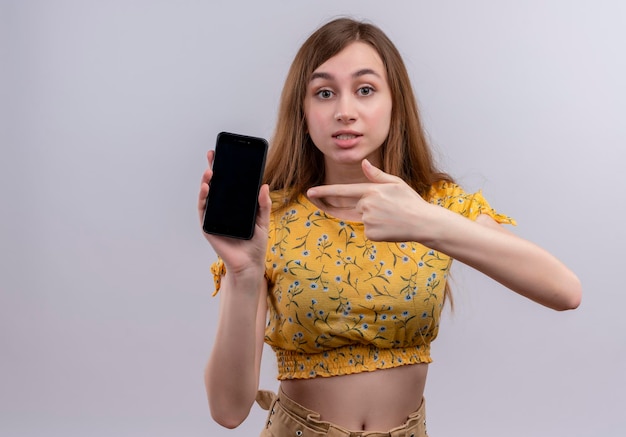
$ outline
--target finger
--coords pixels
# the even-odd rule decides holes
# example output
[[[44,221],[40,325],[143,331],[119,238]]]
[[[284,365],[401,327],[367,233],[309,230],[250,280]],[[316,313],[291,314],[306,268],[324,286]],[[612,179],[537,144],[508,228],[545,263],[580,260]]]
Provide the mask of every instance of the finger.
[[[203,202],[205,201],[208,194],[209,189],[209,185],[212,178],[213,172],[210,168],[206,168],[202,176],[200,187],[199,197],[199,201]]]
[[[215,153],[214,150],[209,150],[206,155],[208,166],[204,173],[203,174],[201,182],[201,189],[204,184],[208,184],[210,181],[212,177],[212,167],[214,160]],[[208,191],[208,186],[207,189]]]
[[[213,174],[212,169],[212,165],[214,157],[214,152],[215,151],[211,150],[207,152],[208,168],[204,172],[202,176],[198,198],[198,211],[201,221],[202,221],[206,205],[206,201],[208,194],[209,188],[209,184]]]
[[[384,172],[370,163],[366,158],[362,162],[362,167],[363,171],[366,176],[371,182],[378,183],[394,183],[399,181],[397,177]]]
[[[319,198],[331,196],[335,197],[360,198],[375,184],[367,183],[356,183],[354,184],[340,184],[322,185],[310,188],[307,192],[307,196],[310,198]]]
[[[259,225],[266,229],[269,227],[269,217],[271,209],[272,202],[269,193],[269,187],[267,184],[263,184],[259,192],[258,202],[259,202],[258,216],[260,220]]]
[[[203,173],[202,177],[201,182],[202,185],[206,184],[208,185],[212,177],[213,172],[211,168],[209,167],[207,167]]]
[[[204,215],[204,211],[206,207],[206,201],[208,194],[209,190],[209,186],[208,181],[210,180],[211,170],[207,169],[203,176],[202,181],[199,192],[198,198],[198,202],[197,206],[200,219],[201,223]]]

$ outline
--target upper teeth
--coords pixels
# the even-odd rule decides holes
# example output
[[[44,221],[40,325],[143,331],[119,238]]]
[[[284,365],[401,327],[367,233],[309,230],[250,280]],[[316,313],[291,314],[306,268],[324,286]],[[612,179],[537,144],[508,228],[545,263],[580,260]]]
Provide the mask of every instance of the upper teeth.
[[[342,140],[346,140],[351,139],[356,137],[356,135],[350,134],[340,134],[339,136],[338,134],[336,138]]]

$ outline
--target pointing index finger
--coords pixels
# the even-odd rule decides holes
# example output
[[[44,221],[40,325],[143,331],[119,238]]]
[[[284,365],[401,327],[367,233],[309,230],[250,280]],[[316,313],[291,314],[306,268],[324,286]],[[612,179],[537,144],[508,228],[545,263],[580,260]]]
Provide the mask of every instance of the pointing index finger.
[[[337,184],[323,185],[310,188],[307,192],[307,196],[310,198],[319,198],[331,196],[336,197],[357,198],[361,198],[374,183],[356,183],[354,184]]]

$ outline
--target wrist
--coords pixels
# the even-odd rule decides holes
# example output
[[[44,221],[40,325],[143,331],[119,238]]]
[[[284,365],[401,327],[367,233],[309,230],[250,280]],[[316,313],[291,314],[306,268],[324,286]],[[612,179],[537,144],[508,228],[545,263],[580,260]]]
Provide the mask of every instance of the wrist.
[[[265,280],[265,273],[264,266],[235,266],[231,267],[225,265],[224,270],[221,276],[223,282],[228,284],[228,289],[233,290],[258,290],[260,282]]]
[[[463,218],[455,213],[439,206],[430,204],[430,213],[421,218],[422,222],[418,228],[418,232],[422,233],[417,241],[426,246],[432,249],[441,251],[446,244],[446,239],[450,237],[454,234],[454,230],[458,225],[458,220]]]

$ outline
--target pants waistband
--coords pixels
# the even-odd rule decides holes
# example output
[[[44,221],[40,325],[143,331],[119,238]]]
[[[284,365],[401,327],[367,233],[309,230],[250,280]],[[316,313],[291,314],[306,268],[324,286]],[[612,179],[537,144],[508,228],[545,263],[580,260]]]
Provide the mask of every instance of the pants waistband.
[[[320,420],[320,414],[301,405],[290,398],[280,389],[278,395],[272,392],[262,390],[257,393],[257,403],[264,409],[269,411],[266,427],[268,434],[261,434],[261,437],[267,436],[280,437],[319,437],[323,436],[330,437],[427,437],[425,415],[425,403],[423,399],[419,409],[410,414],[405,423],[386,432],[370,431],[355,431],[346,429],[333,423]]]

